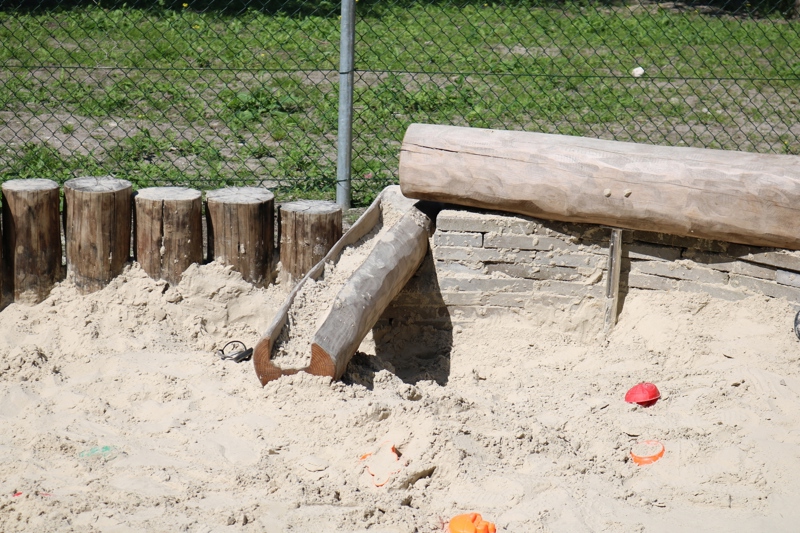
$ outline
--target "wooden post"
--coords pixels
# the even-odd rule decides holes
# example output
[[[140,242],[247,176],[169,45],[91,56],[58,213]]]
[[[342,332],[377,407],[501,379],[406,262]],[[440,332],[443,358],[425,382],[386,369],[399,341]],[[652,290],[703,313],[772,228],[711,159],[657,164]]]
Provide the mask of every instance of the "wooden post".
[[[616,325],[619,309],[620,277],[622,258],[622,230],[614,228],[611,229],[608,262],[608,275],[606,289],[605,322],[605,331],[608,332]]]
[[[38,303],[46,298],[54,284],[62,278],[61,258],[62,254],[59,212],[59,187],[56,182],[46,179],[8,180],[2,185],[3,199],[3,219],[4,235],[2,256],[5,272],[4,290],[13,300],[24,303]]]
[[[207,192],[207,200],[208,254],[210,259],[215,259],[232,266],[241,273],[244,279],[258,286],[264,286],[270,283],[272,279],[274,244],[274,195],[266,189],[250,187],[228,188]]]
[[[342,235],[342,207],[332,202],[324,201],[303,200],[282,204],[279,209],[279,222],[281,277],[291,283],[301,279],[309,270],[323,258]]]
[[[86,294],[102,289],[115,277],[120,274],[130,255],[131,235],[131,205],[132,185],[129,181],[107,177],[83,177],[67,181],[64,186],[65,200],[65,233],[67,268],[68,275],[81,293]]]
[[[428,249],[430,219],[415,207],[403,216],[377,243],[365,261],[351,276],[337,295],[325,320],[314,335],[311,347],[312,357],[307,372],[315,375],[326,376],[338,379],[344,374],[347,365],[365,336],[378,320],[385,309],[418,269]]]
[[[202,237],[202,204],[201,193],[197,190],[180,187],[155,187],[139,190],[135,197],[136,243],[136,259],[148,275],[155,279],[163,279],[172,284],[179,283],[183,273],[192,263],[201,263],[203,258]]]

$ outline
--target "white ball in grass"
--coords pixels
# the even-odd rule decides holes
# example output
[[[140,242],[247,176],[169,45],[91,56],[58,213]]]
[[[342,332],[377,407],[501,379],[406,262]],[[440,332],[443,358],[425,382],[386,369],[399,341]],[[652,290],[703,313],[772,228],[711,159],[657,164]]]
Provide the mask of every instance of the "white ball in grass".
[[[641,67],[635,67],[631,72],[632,76],[637,78],[642,76],[645,72],[643,68]]]

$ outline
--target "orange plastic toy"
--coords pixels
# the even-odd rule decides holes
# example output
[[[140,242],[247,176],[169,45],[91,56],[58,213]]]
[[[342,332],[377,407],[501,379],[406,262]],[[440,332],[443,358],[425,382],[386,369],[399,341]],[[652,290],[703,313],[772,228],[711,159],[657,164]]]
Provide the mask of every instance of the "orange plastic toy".
[[[449,533],[496,533],[496,526],[492,523],[483,520],[481,515],[477,513],[468,513],[456,516],[449,521]]]
[[[630,455],[634,463],[640,466],[654,463],[664,455],[665,451],[664,445],[658,441],[654,440],[648,440],[637,443],[636,447],[644,451],[636,450],[640,453],[636,453],[631,449]]]

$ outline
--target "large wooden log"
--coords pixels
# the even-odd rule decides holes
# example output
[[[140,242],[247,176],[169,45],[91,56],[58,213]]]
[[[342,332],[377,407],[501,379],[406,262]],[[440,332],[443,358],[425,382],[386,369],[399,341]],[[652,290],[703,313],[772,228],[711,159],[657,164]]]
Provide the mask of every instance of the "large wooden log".
[[[172,284],[179,283],[184,271],[193,263],[201,263],[203,259],[202,220],[202,200],[200,191],[182,187],[154,187],[139,190],[135,197],[136,215],[136,259],[148,275],[155,279],[163,279]]]
[[[219,260],[241,273],[244,279],[258,286],[268,285],[272,280],[274,244],[274,195],[266,189],[251,187],[217,189],[207,193],[207,207],[208,249],[209,259]]]
[[[370,206],[323,258],[295,285],[274,317],[254,349],[253,360],[256,373],[258,378],[263,385],[284,375],[291,375],[297,373],[298,369],[282,369],[274,364],[271,360],[272,353],[275,343],[286,324],[290,310],[296,296],[309,279],[319,279],[324,272],[325,263],[334,262],[338,259],[344,248],[354,244],[372,230],[381,219],[381,204],[386,193],[385,189],[376,198]]]
[[[302,200],[282,204],[279,209],[279,233],[281,272],[284,281],[292,283],[300,279],[327,254],[330,249],[342,237],[342,207],[332,202],[324,201]]]
[[[428,249],[428,239],[431,220],[419,210],[413,209],[403,216],[377,243],[365,261],[348,280],[335,298],[328,315],[314,336],[311,347],[312,357],[307,372],[315,375],[326,376],[338,379],[344,374],[347,365],[365,336],[370,331],[386,308],[418,269]]]
[[[8,299],[24,303],[38,303],[47,297],[52,287],[62,276],[62,253],[59,208],[59,187],[56,182],[46,179],[9,180],[2,185],[3,201],[3,243],[4,289]]]
[[[797,156],[761,154],[692,148],[666,147],[546,134],[414,124],[406,132],[400,155],[400,182],[403,193],[408,197],[511,212],[552,220],[589,223],[755,245],[800,249],[800,160]]]
[[[64,212],[67,274],[81,293],[86,294],[100,290],[121,273],[130,256],[132,215],[132,184],[128,181],[105,176],[101,177],[83,177],[70,180],[64,184],[65,202]]]

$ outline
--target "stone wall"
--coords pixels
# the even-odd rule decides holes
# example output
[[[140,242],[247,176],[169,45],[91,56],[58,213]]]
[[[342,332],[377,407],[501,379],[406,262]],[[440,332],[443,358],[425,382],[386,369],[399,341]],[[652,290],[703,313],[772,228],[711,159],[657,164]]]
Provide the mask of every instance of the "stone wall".
[[[458,320],[500,313],[517,312],[539,305],[567,309],[590,300],[603,301],[605,293],[610,229],[598,226],[547,221],[503,213],[449,209],[439,212],[432,241],[432,252],[421,269],[395,301],[384,317],[404,317],[413,314],[419,320],[435,322],[448,318]],[[683,291],[708,294],[717,298],[737,300],[754,294],[800,302],[800,252],[754,247],[722,242],[635,231],[623,231],[622,291],[631,289]]]

